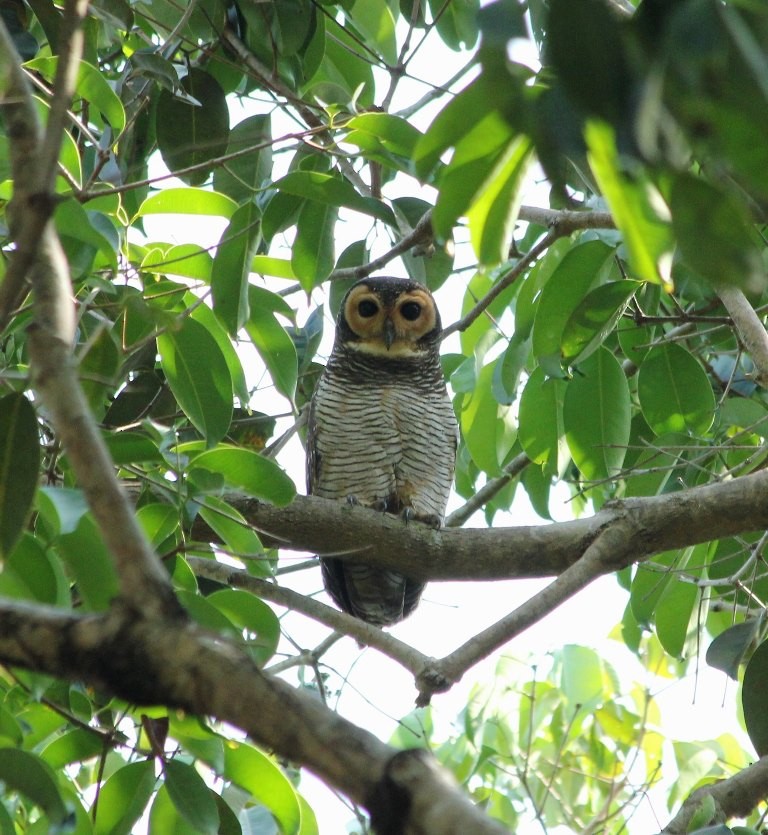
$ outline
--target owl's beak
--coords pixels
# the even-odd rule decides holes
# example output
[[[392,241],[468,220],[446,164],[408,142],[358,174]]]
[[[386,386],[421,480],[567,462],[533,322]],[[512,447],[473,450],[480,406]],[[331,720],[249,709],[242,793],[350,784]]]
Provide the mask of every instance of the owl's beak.
[[[388,351],[390,349],[396,337],[396,333],[394,324],[391,318],[387,317],[384,323],[384,332],[383,337],[386,348]]]

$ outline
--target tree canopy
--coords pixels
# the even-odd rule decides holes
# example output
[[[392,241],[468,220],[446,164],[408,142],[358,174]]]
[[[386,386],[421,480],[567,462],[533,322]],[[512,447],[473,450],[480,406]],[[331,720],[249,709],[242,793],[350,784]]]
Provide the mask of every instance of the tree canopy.
[[[768,795],[768,645],[765,627],[768,427],[768,243],[768,7],[753,0],[492,0],[188,0],[5,0],[0,6],[0,783],[0,833],[316,833],[319,825],[300,783],[305,768],[350,800],[360,830],[388,834],[503,832],[536,822],[544,831],[629,832],[644,795],[661,787],[668,803],[663,832],[757,832]],[[352,281],[390,272],[426,283],[444,312],[443,366],[461,431],[452,512],[440,531],[361,507],[305,496],[298,467],[309,399],[327,356],[333,316]],[[426,621],[417,645],[339,612],[324,601],[316,562],[295,551],[370,562],[373,541],[376,563],[431,582],[550,578],[537,593],[439,658]],[[512,663],[501,649],[597,579],[612,573],[625,608],[615,641],[653,677],[672,680],[704,662],[740,682],[729,710],[742,716],[753,751],[729,735],[682,743],[662,720],[653,690],[566,635],[543,671]],[[387,742],[331,707],[342,680],[327,660],[334,645],[356,642],[413,677],[415,709]],[[497,664],[493,682],[478,681],[451,730],[436,726],[430,706],[489,657]],[[318,638],[310,650],[293,640],[286,611]],[[542,523],[522,526],[510,522],[525,497]],[[565,494],[574,518],[552,523],[553,501]]]

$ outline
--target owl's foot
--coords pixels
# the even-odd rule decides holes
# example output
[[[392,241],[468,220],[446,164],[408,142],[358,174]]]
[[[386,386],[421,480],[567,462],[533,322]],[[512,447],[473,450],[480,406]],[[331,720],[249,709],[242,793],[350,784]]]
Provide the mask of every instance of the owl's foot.
[[[355,495],[350,494],[346,496],[346,503],[352,506],[363,506],[378,512],[383,512],[387,510],[388,504],[385,499],[380,499],[364,505]]]

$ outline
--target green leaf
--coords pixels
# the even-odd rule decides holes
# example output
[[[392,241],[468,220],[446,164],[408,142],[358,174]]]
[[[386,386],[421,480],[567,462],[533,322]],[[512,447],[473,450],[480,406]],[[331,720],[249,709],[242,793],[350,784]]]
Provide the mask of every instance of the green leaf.
[[[335,247],[334,234],[338,213],[335,206],[307,200],[302,206],[297,223],[297,233],[292,250],[291,265],[303,289],[309,292],[327,278],[333,268],[335,259],[334,252]]]
[[[385,113],[364,113],[350,119],[346,126],[350,132],[347,137],[347,141],[359,144],[364,143],[366,152],[371,150],[370,138],[376,140],[373,147],[386,154],[385,160],[391,159],[388,155],[393,154],[410,160],[417,143],[423,134],[404,118]],[[370,141],[365,141],[364,137],[368,137]]]
[[[157,341],[162,367],[175,398],[192,423],[212,446],[224,437],[231,423],[233,390],[232,381],[226,361],[215,339],[203,324],[189,317],[182,319],[179,329],[166,331],[158,336]]]
[[[86,761],[102,754],[104,750],[104,741],[98,733],[80,728],[75,728],[56,738],[43,749],[40,756],[52,769],[59,770],[72,763]]]
[[[213,262],[211,284],[215,312],[226,327],[228,332],[234,337],[247,320],[249,315],[248,282],[253,258],[261,238],[260,229],[260,211],[253,202],[247,202],[236,211],[220,239]]]
[[[230,219],[234,214],[238,207],[235,201],[223,194],[198,188],[169,188],[148,196],[141,204],[134,220],[139,217],[156,214],[185,214],[215,216]]]
[[[251,794],[253,798],[268,808],[278,822],[284,835],[291,835],[300,831],[301,819],[301,812],[296,793],[290,782],[274,762],[258,750],[247,744],[234,742],[227,748],[224,776]]]
[[[563,647],[559,654],[562,667],[562,686],[564,694],[573,709],[577,706],[586,707],[593,706],[603,697],[603,663],[595,651],[587,647],[569,644]]]
[[[269,184],[272,176],[271,119],[270,115],[254,115],[240,122],[230,131],[226,153],[228,155],[239,153],[244,155],[229,160],[215,169],[213,182],[216,191],[226,194],[239,204],[252,199],[256,193]]]
[[[224,92],[216,79],[202,69],[191,67],[181,82],[181,87],[188,96],[186,100],[164,89],[160,91],[156,111],[156,127],[158,146],[165,163],[170,170],[190,185],[199,185],[205,182],[213,167],[214,160],[226,153],[229,136],[229,113]],[[200,166],[197,170],[185,173],[180,170],[192,166]],[[189,97],[199,103],[193,105]]]
[[[242,589],[224,589],[211,594],[205,599],[224,614],[236,627],[249,633],[247,640],[248,650],[258,665],[263,666],[275,653],[280,637],[280,622],[271,608],[256,596]]]
[[[221,539],[233,554],[243,557],[258,557],[263,554],[264,549],[258,537],[243,516],[229,504],[214,496],[206,496],[200,508],[200,515]],[[248,564],[264,570],[256,572],[263,576],[271,576],[270,563],[265,559],[254,559]]]
[[[621,469],[630,435],[631,420],[629,387],[621,365],[607,349],[601,347],[580,365],[575,376],[567,384],[563,406],[563,415],[566,439],[574,461],[587,481],[595,481],[616,476]]]
[[[21,393],[13,393],[0,398],[0,559],[8,555],[24,529],[32,507],[39,476],[41,458],[35,410],[26,396]]]
[[[88,504],[82,491],[78,489],[61,487],[42,487],[38,490],[37,501],[38,511],[45,516],[46,520],[53,528],[56,534],[65,534],[73,532],[77,527],[81,519],[88,511]]]
[[[141,506],[136,512],[136,517],[152,547],[156,550],[160,546],[179,529],[179,510],[173,505],[157,502],[153,502]]]
[[[29,533],[24,533],[6,559],[3,570],[0,574],[0,594],[21,597],[53,605],[68,605],[70,596],[69,591],[69,584],[55,555],[51,550],[46,548],[42,539]]]
[[[466,214],[476,199],[482,199],[485,192],[496,176],[507,177],[513,176],[504,167],[510,159],[515,160],[527,143],[521,142],[514,136],[508,123],[495,111],[489,111],[477,124],[472,126],[457,142],[450,163],[442,170],[438,180],[439,194],[432,218],[435,235],[439,240],[448,238],[458,218]],[[498,189],[493,191],[494,197],[498,196]]]
[[[768,690],[768,641],[763,641],[755,651],[745,669],[742,687],[742,704],[746,729],[752,743],[758,755],[762,757],[768,754],[768,713],[765,709],[765,695]]]
[[[631,178],[622,172],[612,128],[604,123],[588,122],[585,131],[585,136],[589,149],[589,159],[592,171],[608,204],[617,227],[622,233],[629,256],[630,267],[634,275],[643,280],[669,285],[672,260],[673,241],[670,226],[666,216],[668,211],[657,191],[642,175],[635,173]]]
[[[372,216],[392,226],[397,224],[392,210],[379,200],[361,195],[348,180],[340,176],[316,171],[293,171],[273,184],[278,191],[337,208],[345,207]]]
[[[651,348],[640,366],[637,386],[639,402],[646,421],[657,434],[687,431],[696,434],[703,434],[711,427],[714,417],[715,399],[707,374],[693,355],[677,343],[668,343]]]
[[[561,347],[567,323],[592,286],[598,282],[600,274],[613,252],[608,245],[598,240],[590,240],[570,247],[555,268],[541,291],[533,325],[532,344],[534,354],[538,360],[552,376],[557,376],[561,360]]]
[[[759,610],[759,615],[742,623],[735,624],[718,635],[712,642],[706,652],[706,661],[709,666],[723,671],[737,681],[739,666],[754,644],[760,633],[763,620],[762,614],[763,610]]]
[[[69,567],[77,583],[78,594],[87,608],[94,611],[106,611],[119,591],[119,584],[111,556],[91,515],[86,515],[81,518],[75,531],[61,536],[59,540],[59,551]]]
[[[500,408],[492,393],[495,363],[490,363],[482,368],[478,376],[477,383],[470,397],[464,397],[459,417],[463,438],[474,461],[480,469],[492,476],[500,474],[500,463],[506,456],[514,441],[514,431],[506,424],[506,418],[499,414]]]
[[[548,473],[555,474],[560,473],[560,463],[566,454],[563,421],[563,401],[567,383],[563,380],[555,378],[547,378],[542,368],[537,367],[528,379],[520,399],[518,437],[525,452],[534,463],[544,465]]]
[[[11,789],[22,794],[42,809],[51,823],[56,826],[64,824],[70,813],[65,804],[57,784],[56,777],[50,766],[37,756],[29,752],[10,748],[2,748],[0,752],[0,780],[5,784],[6,790]]]
[[[642,285],[635,281],[626,280],[607,283],[590,291],[578,305],[565,324],[561,345],[561,354],[564,362],[569,365],[584,359],[603,343],[622,315],[628,302]]]
[[[83,60],[79,61],[74,93],[96,107],[108,121],[113,130],[115,140],[122,131],[125,125],[125,112],[121,101],[98,68]],[[58,62],[58,56],[53,55],[34,59],[26,63],[25,67],[34,72],[38,72],[45,77],[48,82],[53,82],[56,73]]]
[[[280,467],[271,460],[249,450],[221,445],[214,449],[203,452],[192,459],[191,466],[220,474],[230,486],[242,489],[254,497],[266,500],[281,507],[290,503],[296,492],[293,483]],[[181,446],[182,453],[186,447]]]
[[[467,212],[471,239],[474,250],[481,264],[499,264],[507,259],[522,196],[521,187],[530,162],[532,147],[528,137],[517,136],[509,143],[505,152],[500,156],[489,178]]]
[[[213,259],[209,252],[196,244],[188,243],[169,247],[164,253],[159,247],[153,245],[141,263],[141,270],[157,274],[180,276],[200,280],[210,284]]]
[[[165,779],[165,786],[174,805],[183,818],[197,830],[208,835],[217,835],[219,827],[219,817],[216,803],[210,790],[194,767],[178,760],[167,760],[164,765]]]
[[[682,256],[689,266],[705,279],[715,284],[722,283],[732,284],[752,292],[762,292],[765,288],[765,270],[749,212],[731,193],[715,187],[701,179],[690,175],[679,175],[673,184],[670,200],[673,227]]]
[[[349,10],[347,14],[364,38],[364,42],[390,66],[396,65],[398,60],[395,30],[395,20],[389,6],[385,3],[355,3]]]
[[[274,296],[262,288],[251,286],[249,290],[250,301],[250,319],[246,325],[246,329],[253,343],[263,360],[278,391],[292,402],[295,394],[298,375],[298,360],[295,345],[285,329],[278,321],[271,308],[269,296]]]
[[[664,590],[657,604],[654,619],[658,638],[665,650],[674,658],[683,658],[692,618],[699,599],[700,591],[694,583],[687,583],[675,576]],[[677,569],[682,570],[689,564],[699,564],[699,560],[692,558],[696,550],[701,555],[701,545],[696,548],[685,549],[685,557],[676,565]]]

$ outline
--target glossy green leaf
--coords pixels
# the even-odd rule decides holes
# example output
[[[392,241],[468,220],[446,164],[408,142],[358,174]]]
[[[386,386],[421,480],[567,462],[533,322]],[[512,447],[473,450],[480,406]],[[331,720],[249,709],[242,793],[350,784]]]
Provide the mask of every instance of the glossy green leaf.
[[[644,418],[657,434],[686,431],[698,434],[705,433],[711,426],[714,418],[715,400],[711,385],[706,373],[696,358],[680,344],[669,343],[652,347],[641,364],[638,376],[638,395]]]
[[[58,548],[76,581],[78,594],[87,608],[96,611],[106,611],[120,590],[112,558],[92,517],[88,515],[82,518],[73,532],[62,535],[59,539]]]
[[[531,143],[527,137],[518,136],[511,141],[497,162],[487,182],[467,212],[471,239],[474,250],[481,264],[499,264],[507,259],[513,232],[522,197],[521,189],[531,156]]]
[[[29,752],[10,748],[2,748],[0,752],[0,780],[5,784],[6,790],[10,789],[19,792],[41,808],[54,826],[63,825],[69,814],[57,784],[53,769],[39,757]]]
[[[118,466],[135,463],[162,460],[162,456],[156,442],[139,432],[124,431],[119,433],[109,434],[104,439],[113,462]]]
[[[764,641],[757,648],[750,659],[745,670],[742,686],[742,705],[747,733],[758,755],[762,757],[768,754],[768,713],[765,709],[765,695],[768,690],[768,641]]]
[[[275,763],[261,752],[246,743],[232,743],[227,749],[224,776],[246,790],[258,801],[268,808],[278,822],[285,835],[291,835],[299,832],[301,823],[301,812],[296,793],[290,782]]]
[[[209,252],[196,244],[189,243],[170,247],[164,252],[158,248],[152,247],[141,264],[142,271],[167,275],[180,276],[200,280],[210,284],[213,260]]]
[[[669,284],[672,259],[673,241],[667,209],[658,193],[646,179],[638,175],[630,177],[622,172],[612,128],[605,123],[589,122],[585,132],[592,171],[609,206],[617,227],[621,230],[628,253],[632,275],[642,280]]]
[[[567,384],[561,379],[547,378],[542,368],[536,368],[527,381],[520,399],[518,436],[524,451],[535,464],[546,465],[546,471],[554,474],[559,472],[561,459],[566,455],[563,420],[563,400]]]
[[[612,252],[609,246],[599,240],[590,240],[570,248],[558,263],[541,291],[533,325],[532,342],[534,354],[547,371],[554,376],[561,362],[561,346],[567,323],[592,287],[597,283],[599,276]]]
[[[252,496],[269,501],[279,506],[288,505],[295,494],[295,488],[292,482],[281,468],[271,460],[250,450],[222,445],[214,449],[198,454],[191,462],[192,466],[221,474],[230,486],[242,489]]]
[[[165,779],[164,785],[174,805],[183,818],[197,830],[208,835],[217,835],[219,826],[219,817],[217,807],[210,790],[194,767],[178,760],[167,760],[164,765]]]
[[[260,211],[253,202],[247,202],[236,211],[220,239],[213,262],[211,283],[215,313],[226,327],[228,332],[234,337],[248,319],[249,309],[248,284],[252,261],[261,238],[260,229]]]
[[[266,275],[293,280],[297,280],[291,264],[290,261],[269,256],[257,255],[252,259],[251,271],[261,275]]]
[[[229,136],[229,113],[224,93],[218,82],[208,72],[192,66],[181,82],[182,89],[196,104],[165,89],[161,90],[158,98],[156,124],[158,146],[164,161],[169,169],[190,185],[197,186],[205,182],[213,167],[213,161],[226,153]],[[182,170],[196,165],[195,171],[186,172]]]
[[[674,658],[683,658],[686,643],[699,598],[700,591],[694,583],[686,582],[675,576],[666,587],[657,604],[654,619],[658,638],[667,653]],[[677,567],[682,570],[689,561],[696,565],[700,560],[690,560],[686,557]],[[686,549],[692,555],[696,549]]]
[[[364,113],[354,117],[347,122],[347,127],[350,131],[346,140],[358,144],[364,143],[366,150],[371,150],[371,142],[364,142],[363,137],[369,137],[375,141],[373,147],[389,154],[394,154],[407,159],[411,156],[416,145],[422,135],[410,122],[403,118],[387,113]]]
[[[112,127],[115,137],[120,134],[125,125],[125,113],[122,102],[97,67],[83,60],[79,60],[75,90],[76,95],[84,99],[99,110]],[[54,80],[58,63],[58,56],[54,55],[34,59],[24,65],[33,72],[38,72],[50,82]]]
[[[207,597],[208,602],[219,610],[237,627],[246,631],[249,652],[259,665],[264,665],[275,653],[280,637],[280,622],[271,607],[249,592],[241,589],[224,589],[213,593]]]
[[[69,601],[69,585],[58,560],[50,549],[46,549],[42,541],[29,533],[24,533],[6,558],[3,570],[0,574],[0,594],[29,599],[52,605],[67,605]]]
[[[104,739],[97,733],[80,728],[76,728],[58,737],[45,747],[40,754],[41,758],[54,770],[58,770],[71,763],[82,762],[103,754],[104,750]]]
[[[706,652],[706,662],[710,666],[723,671],[733,679],[738,681],[738,673],[739,667],[761,633],[763,618],[759,616],[734,625],[724,631],[714,638]]]
[[[197,300],[191,292],[184,297],[189,307],[195,306],[191,313],[191,318],[203,325],[216,342],[226,362],[232,381],[234,393],[244,405],[249,401],[250,396],[241,359],[227,333],[219,320],[212,310],[206,305],[195,305]]]
[[[585,478],[589,481],[615,477],[621,469],[630,435],[631,416],[629,387],[621,365],[607,349],[600,348],[584,362],[580,364],[575,375],[567,384],[563,405],[563,416],[566,440],[574,461]]]
[[[441,171],[438,182],[439,194],[432,217],[433,227],[438,240],[448,238],[459,217],[466,215],[475,200],[483,198],[485,191],[497,175],[504,176],[504,166],[510,159],[514,160],[517,152],[522,147],[509,126],[496,112],[490,111],[485,114],[478,124],[472,125],[458,141],[449,164]],[[511,173],[507,171],[505,181]]]
[[[170,188],[162,190],[147,197],[140,205],[136,217],[158,214],[206,215],[231,219],[238,207],[235,201],[223,194],[198,188]]]
[[[315,171],[294,171],[274,183],[274,187],[285,193],[300,197],[306,200],[338,208],[345,207],[374,217],[390,225],[395,226],[395,218],[390,208],[379,200],[361,195],[348,180],[338,176]]]
[[[28,398],[20,393],[13,393],[0,398],[0,559],[8,555],[24,529],[31,510],[36,489],[41,458],[36,413]]]
[[[367,45],[382,57],[387,64],[394,66],[398,60],[395,30],[395,19],[388,5],[375,3],[356,3],[348,12],[356,28],[361,32]]]
[[[307,90],[323,101],[348,107],[354,102],[365,108],[373,104],[374,79],[371,64],[367,55],[360,55],[358,44],[341,26],[328,26],[329,31],[324,43],[325,51],[321,62]]]
[[[264,549],[257,535],[238,511],[230,505],[214,496],[206,496],[200,508],[200,515],[212,529],[218,535],[233,554],[244,557],[257,557],[250,562],[250,566],[263,567],[263,571],[259,572],[262,576],[271,576],[270,564],[265,559],[258,559],[259,555],[263,554]]]
[[[180,526],[179,519],[179,510],[173,505],[157,502],[153,502],[141,506],[136,512],[136,517],[152,547],[156,549],[178,530]]]
[[[270,182],[272,173],[271,120],[270,115],[255,115],[246,118],[233,127],[230,133],[226,152],[227,156],[237,154],[241,155],[229,160],[214,170],[214,187],[216,191],[226,194],[239,204],[252,199],[257,192]]]
[[[223,438],[231,424],[233,390],[232,381],[226,361],[216,341],[204,325],[187,316],[176,330],[169,330],[159,335],[157,341],[162,367],[172,391],[180,406],[192,423],[208,441],[211,446]]]
[[[295,394],[298,375],[298,360],[294,342],[274,315],[271,302],[271,294],[262,288],[251,286],[249,290],[250,298],[250,317],[245,329],[267,367],[277,390],[292,402]]]
[[[712,283],[730,283],[753,292],[762,292],[766,285],[763,263],[749,212],[733,195],[691,175],[679,175],[674,182],[670,198],[673,226],[682,257],[694,271]]]
[[[609,333],[612,332],[623,313],[628,302],[641,286],[638,282],[628,280],[606,283],[589,292],[573,311],[564,327],[561,345],[561,354],[564,362],[569,365],[584,359],[604,342]]]
[[[37,500],[38,511],[45,516],[46,520],[58,534],[65,534],[73,532],[77,527],[81,519],[88,511],[88,505],[83,492],[79,489],[60,487],[44,487],[38,491]]]
[[[308,292],[327,278],[333,268],[335,259],[335,242],[334,235],[338,212],[335,206],[319,202],[307,201],[300,210],[297,225],[297,233],[292,250],[291,265],[303,289]]]

